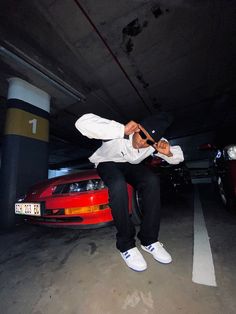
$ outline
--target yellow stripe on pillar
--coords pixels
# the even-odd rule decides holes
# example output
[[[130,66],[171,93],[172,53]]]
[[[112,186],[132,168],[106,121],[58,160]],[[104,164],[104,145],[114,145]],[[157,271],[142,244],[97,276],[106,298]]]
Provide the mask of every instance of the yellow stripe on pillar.
[[[26,111],[16,108],[10,108],[7,110],[7,114],[5,128],[5,135],[17,135],[39,140],[47,142],[49,141],[49,121],[44,118]]]

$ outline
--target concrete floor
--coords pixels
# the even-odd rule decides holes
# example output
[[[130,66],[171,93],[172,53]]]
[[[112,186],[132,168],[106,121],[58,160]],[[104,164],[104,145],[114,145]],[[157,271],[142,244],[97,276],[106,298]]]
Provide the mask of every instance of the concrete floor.
[[[192,282],[193,236],[193,192],[164,201],[160,238],[172,255],[174,261],[169,265],[162,265],[157,262],[147,253],[143,253],[148,265],[148,269],[140,273],[130,270],[124,263],[115,247],[115,227],[84,231],[61,229],[52,229],[30,226],[20,226],[14,232],[0,233],[0,314],[98,314],[143,313],[167,314],[178,313],[195,314],[199,313],[206,314],[236,313],[236,302],[235,298],[236,284],[236,247],[235,240],[236,230],[235,226],[236,216],[225,211],[217,201],[213,189],[208,185],[201,185],[199,189],[212,251],[216,275],[217,287],[213,287],[196,284]]]

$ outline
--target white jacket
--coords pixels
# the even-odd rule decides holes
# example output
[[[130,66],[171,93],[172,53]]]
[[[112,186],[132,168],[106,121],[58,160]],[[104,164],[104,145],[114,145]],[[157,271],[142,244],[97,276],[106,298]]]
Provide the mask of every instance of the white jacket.
[[[95,152],[89,159],[93,163],[97,166],[101,162],[111,161],[118,162],[128,162],[132,164],[138,164],[147,157],[154,153],[155,149],[151,146],[146,148],[136,149],[132,146],[132,140],[133,134],[129,135],[128,139],[124,139],[124,131],[125,127],[124,125],[113,120],[110,120],[103,118],[91,113],[82,116],[76,121],[75,126],[83,135],[91,139],[110,140],[104,142]],[[158,152],[156,156],[160,157],[166,161],[170,164],[177,164],[183,161],[184,159],[182,150],[180,146],[171,146],[170,150],[173,155],[172,157],[168,157]]]

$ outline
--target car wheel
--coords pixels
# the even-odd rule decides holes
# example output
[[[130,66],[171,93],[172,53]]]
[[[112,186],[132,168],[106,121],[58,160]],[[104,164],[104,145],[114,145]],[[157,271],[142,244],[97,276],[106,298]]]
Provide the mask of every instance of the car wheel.
[[[132,199],[132,213],[131,218],[132,222],[136,225],[140,225],[142,217],[142,200],[139,193],[137,193],[139,192],[134,190],[133,192]]]
[[[217,179],[217,185],[221,200],[226,207],[229,211],[235,212],[236,207],[236,203],[234,199],[228,195],[226,191],[225,190],[222,180],[223,179],[219,176]]]
[[[227,198],[225,190],[223,185],[222,178],[220,177],[218,177],[217,180],[218,192],[219,190],[220,197],[222,201],[225,206],[227,205]]]

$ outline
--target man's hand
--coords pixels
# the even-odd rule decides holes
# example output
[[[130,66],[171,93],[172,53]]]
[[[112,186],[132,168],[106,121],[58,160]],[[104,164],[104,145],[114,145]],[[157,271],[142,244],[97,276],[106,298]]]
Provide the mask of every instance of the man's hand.
[[[139,132],[139,127],[138,123],[134,122],[135,121],[132,121],[128,122],[125,126],[125,132],[124,130],[125,135],[129,135],[134,133],[135,132]]]
[[[154,146],[158,152],[165,155],[169,157],[172,157],[173,155],[170,150],[170,145],[167,141],[163,140],[159,140],[161,141],[157,141],[159,142],[155,145]]]

